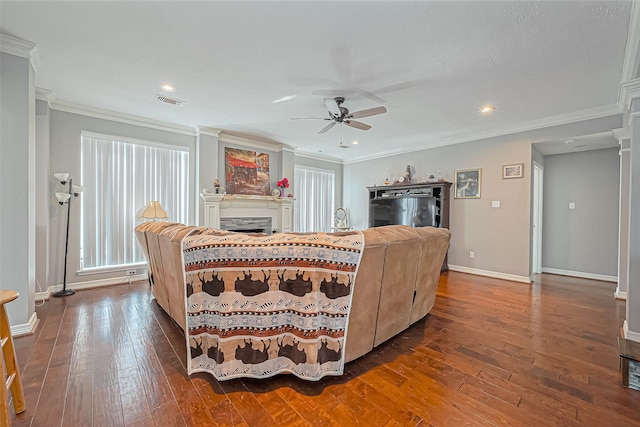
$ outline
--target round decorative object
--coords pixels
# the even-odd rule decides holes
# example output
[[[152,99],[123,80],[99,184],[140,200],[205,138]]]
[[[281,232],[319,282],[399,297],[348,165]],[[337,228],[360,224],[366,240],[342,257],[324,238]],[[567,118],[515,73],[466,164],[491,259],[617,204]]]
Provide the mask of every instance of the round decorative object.
[[[346,219],[346,211],[342,208],[337,208],[335,214],[336,219],[340,220],[342,221]]]
[[[272,196],[276,197],[280,197],[280,190],[278,189],[274,189],[274,191],[273,189],[271,193],[272,195]]]

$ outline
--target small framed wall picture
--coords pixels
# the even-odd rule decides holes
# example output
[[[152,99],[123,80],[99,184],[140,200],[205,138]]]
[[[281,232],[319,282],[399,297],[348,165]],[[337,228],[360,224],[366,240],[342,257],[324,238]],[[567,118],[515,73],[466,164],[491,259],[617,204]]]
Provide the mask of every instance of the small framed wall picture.
[[[480,198],[481,180],[481,169],[469,169],[465,170],[459,170],[455,171],[455,194],[454,198]]]
[[[504,179],[523,178],[524,166],[523,162],[518,164],[503,165],[502,174],[502,178]]]

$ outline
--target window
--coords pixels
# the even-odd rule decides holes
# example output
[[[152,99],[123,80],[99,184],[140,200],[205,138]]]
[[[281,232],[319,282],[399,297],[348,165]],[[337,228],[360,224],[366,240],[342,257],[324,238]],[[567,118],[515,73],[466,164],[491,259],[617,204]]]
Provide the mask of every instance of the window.
[[[81,132],[82,182],[85,188],[81,198],[81,258],[80,265],[82,270],[119,266],[144,262],[144,255],[135,238],[136,212],[149,201],[156,200],[167,210],[170,221],[186,223],[188,212],[188,175],[189,155],[187,147],[173,146],[118,137]]]
[[[331,231],[333,224],[334,198],[335,190],[335,173],[332,171],[312,168],[308,167],[295,166],[295,189],[297,201],[295,204],[294,226],[296,231],[304,232],[317,231]]]

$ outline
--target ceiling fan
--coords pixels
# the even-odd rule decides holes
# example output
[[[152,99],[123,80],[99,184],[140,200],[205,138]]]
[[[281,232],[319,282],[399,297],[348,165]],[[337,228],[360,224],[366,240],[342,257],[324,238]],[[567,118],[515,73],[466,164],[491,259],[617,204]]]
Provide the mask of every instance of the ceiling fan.
[[[362,130],[367,130],[371,128],[371,126],[352,119],[356,119],[385,113],[388,110],[383,106],[362,110],[351,113],[347,108],[342,106],[345,100],[345,97],[337,97],[333,98],[325,98],[324,101],[329,113],[329,117],[321,118],[292,118],[292,120],[307,119],[315,119],[329,121],[332,121],[317,133],[325,133],[339,123],[345,124],[351,127]]]

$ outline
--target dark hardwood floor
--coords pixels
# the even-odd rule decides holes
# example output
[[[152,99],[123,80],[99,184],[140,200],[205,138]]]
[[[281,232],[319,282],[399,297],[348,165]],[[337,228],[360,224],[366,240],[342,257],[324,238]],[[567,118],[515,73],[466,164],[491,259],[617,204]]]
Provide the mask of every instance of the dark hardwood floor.
[[[79,291],[74,296],[50,300],[37,310],[40,321],[35,334],[15,339],[27,406],[26,412],[15,417],[14,426],[197,426],[460,426],[464,425],[543,426],[561,425],[640,426],[640,392],[622,387],[616,341],[625,313],[625,302],[613,299],[614,284],[544,274],[532,285],[449,272],[441,276],[437,299],[431,315],[363,357],[346,365],[346,375],[310,383],[285,375],[266,380],[235,380],[219,383],[207,375],[186,376],[185,365],[185,340],[180,330],[157,305],[146,282]]]

